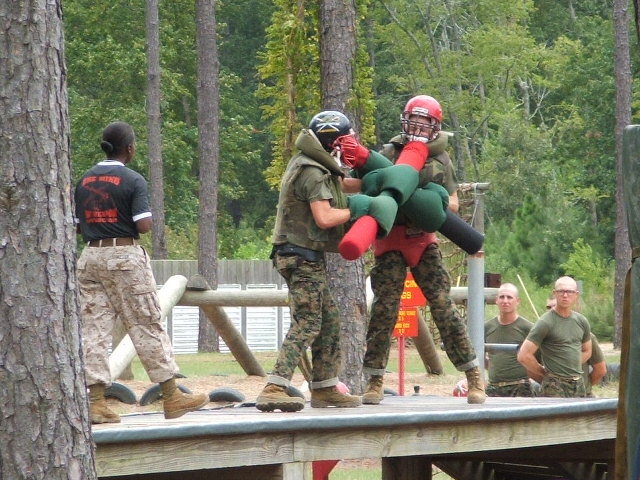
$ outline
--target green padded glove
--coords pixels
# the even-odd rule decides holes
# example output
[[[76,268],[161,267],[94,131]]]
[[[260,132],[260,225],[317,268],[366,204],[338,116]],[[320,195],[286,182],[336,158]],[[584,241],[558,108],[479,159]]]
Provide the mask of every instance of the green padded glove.
[[[377,196],[380,192],[380,172],[383,170],[375,170],[362,177],[362,181],[361,190],[364,194],[371,196]]]
[[[446,219],[446,213],[441,195],[433,189],[419,188],[414,193],[400,209],[403,214],[407,216],[414,225],[427,232],[433,232],[437,231]]]
[[[389,191],[400,205],[404,204],[413,193],[417,187],[419,182],[419,174],[414,168],[408,165],[398,164],[379,170],[379,178],[378,182],[380,191]]]
[[[424,188],[428,190],[433,191],[441,197],[442,201],[443,208],[446,210],[448,206],[449,202],[450,196],[446,189],[441,185],[433,182],[429,182]]]
[[[393,165],[393,163],[386,157],[380,153],[375,151],[370,151],[369,157],[366,162],[362,167],[357,170],[361,177],[373,171]]]
[[[351,214],[350,220],[355,220],[369,213],[369,209],[372,199],[372,198],[366,195],[360,194],[356,194],[347,197],[347,204]]]
[[[398,210],[398,206],[395,200],[391,196],[383,195],[372,198],[368,214],[375,218],[379,227],[377,238],[387,236],[393,226],[396,215]]]

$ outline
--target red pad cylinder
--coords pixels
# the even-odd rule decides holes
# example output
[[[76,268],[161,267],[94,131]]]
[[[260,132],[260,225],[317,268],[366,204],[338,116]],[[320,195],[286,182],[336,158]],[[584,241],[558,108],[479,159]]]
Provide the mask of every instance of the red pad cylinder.
[[[348,260],[354,260],[360,258],[374,242],[376,238],[378,230],[378,225],[374,217],[366,215],[359,218],[353,225],[345,235],[338,246],[338,250],[342,257]]]
[[[428,146],[424,143],[417,141],[411,141],[405,145],[395,164],[404,164],[413,167],[416,171],[420,171],[428,158],[429,152]]]

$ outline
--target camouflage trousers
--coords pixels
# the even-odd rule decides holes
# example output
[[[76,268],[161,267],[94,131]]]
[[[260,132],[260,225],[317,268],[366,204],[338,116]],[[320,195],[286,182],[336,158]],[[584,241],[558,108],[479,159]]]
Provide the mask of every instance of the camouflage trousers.
[[[312,362],[312,388],[323,388],[337,384],[339,367],[341,359],[340,344],[340,317],[328,287],[324,261],[312,262],[306,261],[298,256],[283,256],[276,254],[274,260],[274,266],[286,281],[289,291],[289,303],[292,321],[288,332],[283,342],[276,363],[267,382],[287,386],[307,347],[311,346]]]
[[[77,262],[81,322],[82,344],[85,366],[86,385],[101,383],[111,385],[108,351],[112,341],[113,330],[117,320],[121,320],[151,381],[162,382],[172,378],[178,371],[170,340],[161,323],[161,310],[149,257],[141,246],[95,247],[86,246]]]
[[[475,350],[470,340],[465,323],[456,310],[450,297],[450,278],[443,266],[441,253],[437,245],[433,244],[426,248],[417,266],[410,268],[414,278],[429,303],[431,314],[443,340],[446,353],[453,364],[459,371],[465,371],[478,366]],[[383,375],[388,362],[391,338],[398,314],[401,295],[404,288],[407,265],[399,251],[389,251],[375,259],[375,264],[371,272],[371,284],[374,296],[366,339],[367,345],[364,360],[364,372],[371,375]]]
[[[582,376],[572,377],[562,377],[549,372],[547,372],[544,377],[541,383],[541,387],[540,396],[547,397],[557,397],[570,398],[585,397],[586,394],[584,382]]]
[[[504,382],[511,384],[506,385],[503,383],[495,383],[489,382],[486,387],[486,395],[490,397],[532,397],[534,396],[531,385],[527,378],[526,381],[512,382]]]

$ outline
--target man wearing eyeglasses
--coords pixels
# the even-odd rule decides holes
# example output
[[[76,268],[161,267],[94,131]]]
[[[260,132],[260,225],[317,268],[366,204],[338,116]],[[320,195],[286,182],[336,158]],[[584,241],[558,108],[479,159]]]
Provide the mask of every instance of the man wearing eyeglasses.
[[[607,373],[607,369],[606,360],[603,352],[594,333],[591,333],[592,349],[592,354],[585,364],[583,364],[583,379],[585,386],[586,397],[594,397],[591,386],[599,384]],[[556,300],[552,293],[552,296],[548,299],[546,308],[548,310],[556,306]]]
[[[529,376],[541,384],[540,396],[553,397],[585,397],[585,388],[582,365],[592,356],[592,345],[589,322],[583,315],[573,310],[579,294],[577,284],[573,278],[565,276],[556,281],[553,293],[557,304],[541,316],[535,324],[518,352],[518,361],[529,371]],[[535,356],[539,349],[542,355],[543,364],[539,363]]]

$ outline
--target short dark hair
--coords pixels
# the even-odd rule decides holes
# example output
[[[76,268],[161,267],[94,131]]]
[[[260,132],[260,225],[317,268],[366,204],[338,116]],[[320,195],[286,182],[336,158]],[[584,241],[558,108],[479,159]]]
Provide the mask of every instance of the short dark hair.
[[[133,144],[135,141],[135,134],[132,127],[126,122],[117,121],[110,124],[103,130],[102,141],[100,145],[102,149],[107,155],[119,156],[127,146]]]

